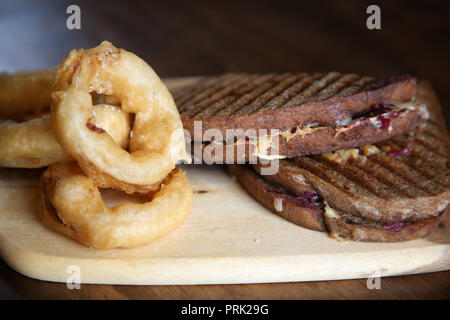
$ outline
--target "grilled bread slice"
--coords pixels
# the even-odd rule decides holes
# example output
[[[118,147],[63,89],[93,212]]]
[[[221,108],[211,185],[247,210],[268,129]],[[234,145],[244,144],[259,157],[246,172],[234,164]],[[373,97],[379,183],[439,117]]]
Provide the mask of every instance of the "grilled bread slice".
[[[400,103],[412,100],[416,87],[416,78],[407,75],[378,80],[368,77],[361,77],[355,74],[342,74],[338,72],[325,73],[271,74],[264,75],[244,74],[230,74],[200,79],[193,85],[176,90],[172,92],[180,112],[184,127],[190,132],[192,143],[200,143],[205,148],[215,148],[214,152],[207,152],[205,156],[217,160],[228,162],[224,155],[232,153],[237,154],[232,158],[234,162],[248,161],[250,155],[263,156],[267,153],[274,153],[271,147],[261,150],[261,139],[272,140],[275,134],[279,139],[279,147],[275,154],[287,157],[320,153],[383,140],[407,132],[424,121],[424,107],[417,102],[411,102],[408,106]],[[394,109],[379,108],[375,113],[374,107],[386,106],[388,102],[396,104]],[[220,133],[220,139],[214,134],[208,134],[207,130]],[[241,144],[247,147],[238,149]]]
[[[302,227],[317,231],[328,232],[331,237],[340,240],[348,240],[372,242],[395,242],[412,240],[428,235],[438,224],[444,212],[440,212],[430,217],[413,221],[399,221],[391,223],[377,223],[369,220],[359,219],[338,211],[330,207],[316,191],[306,191],[299,193],[292,193],[280,185],[268,181],[266,176],[262,177],[249,165],[242,165],[234,164],[228,166],[229,173],[234,176],[241,186],[256,200],[272,212],[285,219]]]
[[[416,238],[425,234],[439,222],[440,216],[450,202],[450,171],[449,167],[450,143],[442,118],[439,104],[429,84],[422,82],[418,85],[417,96],[426,102],[430,111],[430,118],[425,127],[410,133],[373,145],[314,156],[299,157],[287,160],[281,160],[279,172],[272,176],[259,176],[268,184],[281,186],[291,195],[302,195],[317,192],[322,202],[323,220],[331,234],[337,237],[365,241],[402,241]],[[253,191],[251,184],[247,182],[249,192],[261,202],[261,196]],[[308,211],[298,209],[302,215],[309,215]],[[261,165],[253,165],[257,172],[261,169]],[[243,170],[243,166],[235,165]],[[304,217],[300,220],[308,220]]]
[[[181,115],[185,129],[189,130],[193,137],[194,121],[201,120],[203,125],[203,132],[209,129],[219,129],[225,137],[227,129],[243,128],[243,130],[272,128],[283,129],[302,127],[310,123],[318,122],[323,125],[334,126],[355,114],[368,110],[372,105],[386,101],[408,101],[414,96],[416,81],[414,77],[407,75],[395,77],[379,81],[369,77],[361,77],[355,74],[342,74],[338,72],[308,74],[304,73],[292,74],[229,74],[201,79],[195,84],[186,88],[181,88],[172,93]]]

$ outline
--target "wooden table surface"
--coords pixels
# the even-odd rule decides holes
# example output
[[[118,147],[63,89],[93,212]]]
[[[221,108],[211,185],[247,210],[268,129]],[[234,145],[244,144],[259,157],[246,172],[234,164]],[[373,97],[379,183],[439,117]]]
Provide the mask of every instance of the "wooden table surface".
[[[71,48],[92,47],[104,39],[142,56],[161,77],[193,76],[229,72],[341,71],[381,77],[396,74],[407,73],[430,80],[437,93],[443,107],[446,120],[450,125],[450,82],[447,76],[450,69],[450,10],[445,1],[393,1],[377,2],[381,9],[381,30],[369,30],[366,26],[366,8],[372,2],[360,1],[236,1],[135,1],[131,2],[97,1],[76,1],[81,9],[81,30],[67,30],[66,25],[66,8],[73,2],[55,1],[14,1],[0,0],[0,71],[12,71],[45,68],[58,64]],[[80,290],[70,290],[63,284],[33,280],[16,273],[0,260],[0,298],[61,299],[417,299],[450,298],[450,272],[383,278],[380,289],[368,290],[366,279],[318,282],[240,285],[176,286],[136,286],[82,285]]]

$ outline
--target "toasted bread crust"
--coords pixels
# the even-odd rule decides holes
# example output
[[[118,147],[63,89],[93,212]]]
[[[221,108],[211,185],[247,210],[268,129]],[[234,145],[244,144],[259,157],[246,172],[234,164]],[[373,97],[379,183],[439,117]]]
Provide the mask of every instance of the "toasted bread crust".
[[[278,170],[276,174],[270,175],[264,175],[264,180],[272,184],[283,186],[283,188],[290,192],[294,194],[301,194],[305,192],[314,192],[316,191],[310,183],[309,183],[301,172],[298,172],[298,167],[286,161],[280,161]],[[252,165],[254,171],[259,175],[261,175],[261,171],[264,166],[259,162]]]
[[[180,112],[184,127],[194,137],[194,121],[202,121],[202,129],[201,134],[202,140],[206,130],[211,129],[219,130],[225,137],[227,129],[241,129],[245,130],[274,129],[283,130],[316,122],[324,126],[335,126],[340,121],[360,112],[367,110],[376,103],[394,101],[408,101],[413,97],[416,86],[416,78],[408,75],[398,76],[380,80],[367,77],[360,77],[354,74],[343,74],[336,72],[328,73],[302,74],[273,74],[265,75],[231,74],[214,77],[207,77],[190,88],[181,88],[173,93],[175,100]]]
[[[324,215],[324,219],[330,234],[331,238],[369,242],[396,242],[407,241],[423,237],[430,233],[439,224],[443,211],[441,213],[435,216],[417,221],[413,223],[400,224],[396,227],[393,228],[388,226],[372,226],[361,224],[357,224],[351,223],[342,216],[335,218]]]

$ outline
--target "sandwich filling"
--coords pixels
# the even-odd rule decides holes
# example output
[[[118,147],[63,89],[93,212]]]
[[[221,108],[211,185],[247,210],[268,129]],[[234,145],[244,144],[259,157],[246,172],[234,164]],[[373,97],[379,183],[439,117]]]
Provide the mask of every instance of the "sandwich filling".
[[[403,221],[399,221],[388,223],[383,223],[366,219],[350,214],[335,210],[329,204],[325,202],[324,213],[326,217],[333,219],[343,219],[345,223],[353,225],[354,224],[362,225],[370,227],[383,228],[389,231],[394,232],[399,232],[403,226],[412,224],[413,222],[405,220]]]

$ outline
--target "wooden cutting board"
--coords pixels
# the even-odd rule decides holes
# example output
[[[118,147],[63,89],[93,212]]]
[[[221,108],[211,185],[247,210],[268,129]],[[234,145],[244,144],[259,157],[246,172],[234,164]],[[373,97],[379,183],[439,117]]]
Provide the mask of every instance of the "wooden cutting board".
[[[195,192],[193,206],[190,216],[180,227],[163,237],[147,245],[131,249],[98,250],[86,247],[48,228],[40,221],[37,211],[37,183],[42,170],[26,170],[0,169],[0,255],[5,262],[20,273],[36,279],[61,282],[73,281],[74,271],[82,283],[127,284],[208,284],[260,283],[345,279],[423,273],[450,269],[450,224],[448,213],[434,233],[423,239],[399,243],[377,243],[337,242],[323,233],[312,231],[299,227],[276,216],[253,200],[226,172],[223,166],[186,165],[181,167],[187,171],[189,180]],[[170,88],[190,80],[183,79],[167,81]],[[114,202],[116,194],[104,196]]]

